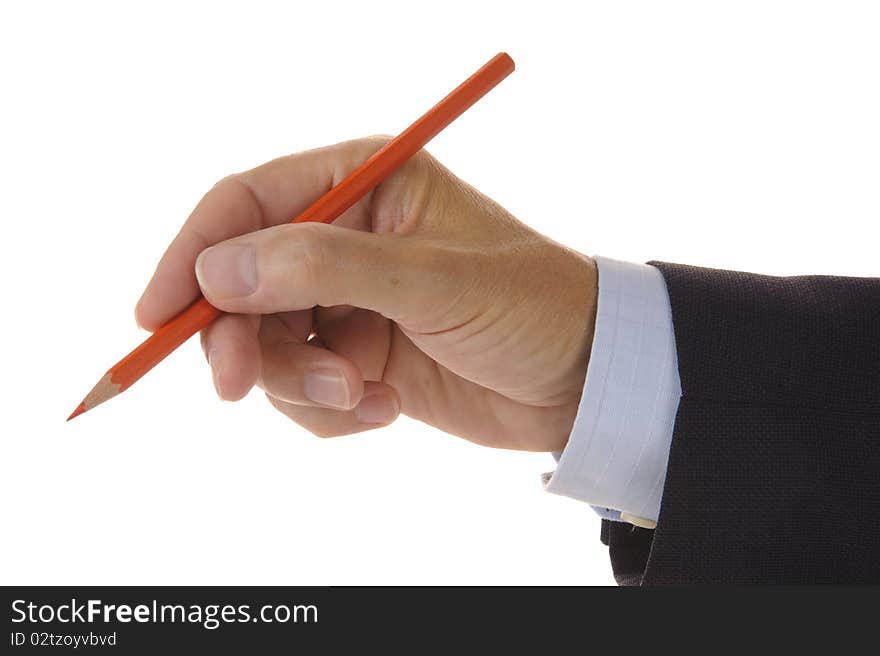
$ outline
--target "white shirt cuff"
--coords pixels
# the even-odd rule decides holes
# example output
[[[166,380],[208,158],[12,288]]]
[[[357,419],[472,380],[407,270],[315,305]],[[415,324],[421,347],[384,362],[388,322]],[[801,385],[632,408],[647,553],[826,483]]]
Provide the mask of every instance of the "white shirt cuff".
[[[558,466],[545,486],[547,491],[590,503],[603,518],[620,520],[623,514],[656,521],[659,513],[674,423],[681,392],[670,303],[663,275],[654,267],[597,257],[599,291],[596,325],[582,398],[568,443],[558,460]]]

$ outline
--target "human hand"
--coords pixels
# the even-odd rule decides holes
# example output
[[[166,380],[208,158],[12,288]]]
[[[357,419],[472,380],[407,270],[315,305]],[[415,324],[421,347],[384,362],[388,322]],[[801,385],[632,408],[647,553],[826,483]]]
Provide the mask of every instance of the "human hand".
[[[451,433],[488,446],[536,451],[561,451],[571,430],[584,381],[595,320],[597,276],[595,262],[531,230],[491,200],[454,176],[423,150],[330,225],[287,223],[388,141],[383,138],[367,138],[285,157],[222,180],[204,196],[165,253],[135,310],[138,324],[153,331],[202,294],[225,313],[201,333],[202,344],[210,363],[218,396],[229,401],[242,398],[257,384],[277,409],[318,436],[339,436],[389,424],[400,412]]]

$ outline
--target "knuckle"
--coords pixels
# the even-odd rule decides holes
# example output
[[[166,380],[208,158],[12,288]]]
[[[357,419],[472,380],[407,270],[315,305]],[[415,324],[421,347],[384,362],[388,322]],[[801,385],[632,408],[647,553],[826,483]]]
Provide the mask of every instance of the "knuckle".
[[[320,439],[328,439],[339,436],[340,433],[318,425],[314,425],[312,426],[302,426],[307,430],[314,436]]]
[[[231,184],[237,184],[237,180],[241,174],[237,173],[233,173],[220,178],[213,186],[213,188],[217,188],[223,186],[227,186]]]
[[[427,150],[421,149],[416,153],[401,167],[401,171],[412,184],[421,189],[426,196],[433,196],[442,186],[444,180],[443,167]]]
[[[374,134],[367,137],[363,140],[366,144],[375,147],[380,147],[385,145],[390,142],[393,138],[393,136],[386,134]]]
[[[285,403],[268,393],[264,391],[264,395],[269,403],[276,409],[284,414],[287,414],[286,410]]]
[[[320,225],[301,225],[292,227],[300,228],[296,232],[295,245],[293,257],[289,258],[290,264],[294,267],[295,279],[297,283],[311,288],[320,282],[321,273],[326,270],[329,258],[329,252],[326,241],[325,232]]]
[[[436,174],[443,168],[439,161],[424,148],[422,148],[410,158],[409,162],[411,162],[414,168],[426,174]]]
[[[304,421],[302,417],[297,416],[298,412],[304,409],[281,400],[268,393],[264,393],[271,405],[298,425],[316,437],[326,439],[338,436],[340,433],[330,430],[328,426],[322,426],[317,423]]]
[[[365,160],[371,156],[377,151],[389,143],[393,138],[392,136],[383,134],[375,134],[364,138],[358,139],[354,143],[357,155],[356,159],[360,161]]]
[[[270,285],[285,296],[287,291],[295,291],[298,297],[311,295],[314,286],[320,282],[322,272],[326,270],[331,257],[324,226],[317,224],[283,225],[275,237],[268,245],[273,263],[272,269],[279,277],[278,283]]]

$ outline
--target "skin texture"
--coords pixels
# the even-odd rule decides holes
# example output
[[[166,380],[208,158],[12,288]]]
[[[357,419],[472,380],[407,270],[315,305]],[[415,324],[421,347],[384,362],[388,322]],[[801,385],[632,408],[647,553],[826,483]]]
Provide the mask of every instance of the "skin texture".
[[[328,437],[359,432],[390,424],[401,412],[443,430],[487,446],[535,451],[562,450],[571,430],[585,377],[595,318],[597,278],[595,262],[533,231],[491,200],[460,180],[423,150],[331,225],[286,223],[386,143],[387,137],[372,137],[288,156],[222,180],[205,195],[165,253],[135,310],[139,325],[153,331],[195,299],[200,290],[211,303],[226,312],[200,335],[220,398],[231,401],[242,399],[256,384],[274,407],[317,436]]]

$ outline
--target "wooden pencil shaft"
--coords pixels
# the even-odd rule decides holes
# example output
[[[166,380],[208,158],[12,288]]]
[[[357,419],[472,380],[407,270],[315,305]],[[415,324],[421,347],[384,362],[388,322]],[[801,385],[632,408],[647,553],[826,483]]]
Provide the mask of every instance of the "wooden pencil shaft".
[[[391,174],[435,136],[514,70],[514,61],[505,53],[499,53],[480,69],[401,133],[295,218],[291,223],[312,222],[330,223]],[[108,370],[103,381],[109,376],[119,392],[124,391],[193,335],[208,325],[222,313],[201,297],[158,329],[139,346]],[[83,412],[82,404],[71,417]]]
[[[435,136],[514,70],[512,58],[501,52],[478,71],[439,102],[430,110],[374,154],[333,188],[294,219],[293,223],[313,221],[330,222],[334,220],[422,148]]]

